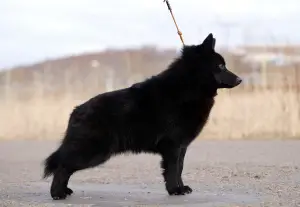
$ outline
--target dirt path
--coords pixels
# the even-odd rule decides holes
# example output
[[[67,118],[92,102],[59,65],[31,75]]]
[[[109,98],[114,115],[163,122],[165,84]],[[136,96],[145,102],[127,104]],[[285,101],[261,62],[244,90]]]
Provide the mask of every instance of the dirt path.
[[[0,143],[0,206],[68,206],[69,203],[73,206],[109,206],[113,207],[122,206],[233,206],[300,206],[300,141],[197,141],[193,143],[187,153],[183,178],[185,183],[193,188],[194,192],[190,195],[175,197],[168,196],[163,186],[159,165],[160,157],[151,155],[132,155],[115,157],[101,167],[77,172],[71,179],[69,187],[73,189],[75,193],[63,201],[52,201],[49,192],[50,178],[46,180],[41,180],[42,170],[42,161],[56,146],[57,142],[49,141],[6,141]]]

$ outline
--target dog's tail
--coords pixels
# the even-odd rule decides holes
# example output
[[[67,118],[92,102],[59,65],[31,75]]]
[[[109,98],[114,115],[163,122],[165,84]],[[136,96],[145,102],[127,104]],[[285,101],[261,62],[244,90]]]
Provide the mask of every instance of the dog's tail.
[[[44,174],[43,178],[46,178],[53,174],[56,169],[58,168],[60,160],[60,153],[59,148],[58,150],[52,153],[44,162],[45,167],[44,168]]]

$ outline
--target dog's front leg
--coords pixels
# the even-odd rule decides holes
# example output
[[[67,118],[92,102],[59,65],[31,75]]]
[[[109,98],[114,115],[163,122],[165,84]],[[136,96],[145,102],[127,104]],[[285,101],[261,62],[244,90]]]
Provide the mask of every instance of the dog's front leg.
[[[169,195],[183,195],[187,193],[188,193],[183,185],[181,187],[180,184],[182,182],[181,178],[179,181],[179,177],[181,174],[183,165],[183,161],[181,166],[180,164],[181,162],[181,149],[179,148],[175,148],[173,149],[169,149],[162,154],[162,163],[163,175],[165,182],[167,192],[168,191]],[[185,155],[185,152],[182,154]]]
[[[184,147],[180,149],[180,152],[178,162],[178,168],[179,168],[177,172],[178,172],[178,179],[177,177],[178,181],[179,187],[183,189],[181,190],[185,193],[191,193],[192,191],[192,190],[189,186],[185,186],[182,179],[182,173],[184,165],[184,160],[187,148],[188,147]]]

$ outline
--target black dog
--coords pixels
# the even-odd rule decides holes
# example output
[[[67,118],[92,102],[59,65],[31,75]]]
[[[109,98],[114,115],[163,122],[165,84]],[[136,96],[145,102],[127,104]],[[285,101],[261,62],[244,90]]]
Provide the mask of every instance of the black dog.
[[[76,107],[71,114],[65,136],[60,147],[45,160],[45,169],[44,174],[45,178],[53,174],[54,176],[51,188],[51,195],[53,199],[64,199],[73,192],[67,185],[71,175],[77,171],[99,165],[105,162],[115,155],[127,152],[140,153],[145,152],[158,154],[162,156],[161,165],[166,189],[170,195],[182,195],[193,192],[191,188],[183,183],[181,176],[187,147],[194,140],[204,127],[214,103],[214,98],[217,94],[217,89],[224,88],[233,88],[242,82],[238,76],[227,70],[223,57],[214,51],[215,43],[213,35],[209,34],[201,45],[184,46],[181,55],[170,65],[168,69],[149,79],[135,84],[128,88],[101,94]]]

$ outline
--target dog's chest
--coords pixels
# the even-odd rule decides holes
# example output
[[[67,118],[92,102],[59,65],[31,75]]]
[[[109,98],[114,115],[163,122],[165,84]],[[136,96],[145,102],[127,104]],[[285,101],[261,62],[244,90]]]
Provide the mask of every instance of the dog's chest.
[[[190,102],[182,104],[166,113],[164,123],[167,130],[171,133],[177,134],[181,134],[181,136],[187,136],[192,138],[198,135],[206,123],[209,117],[210,112],[214,104],[214,100],[212,99],[210,100],[198,101]]]

